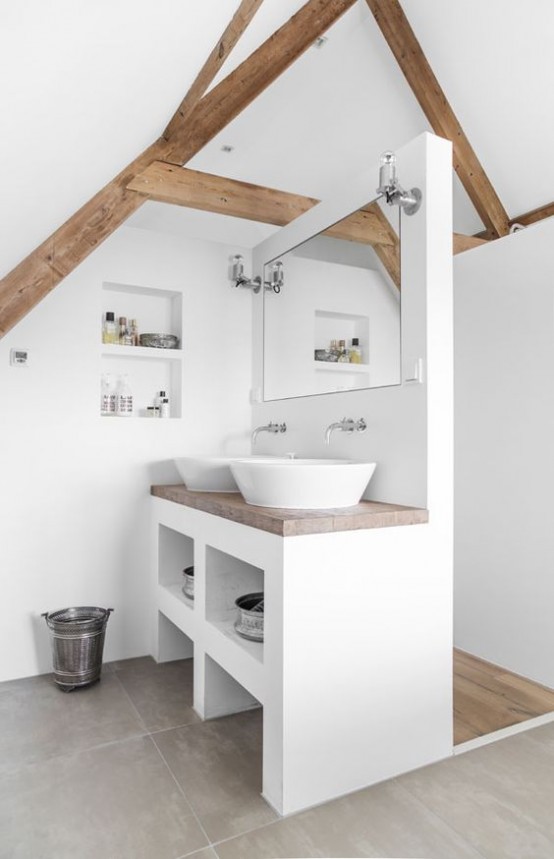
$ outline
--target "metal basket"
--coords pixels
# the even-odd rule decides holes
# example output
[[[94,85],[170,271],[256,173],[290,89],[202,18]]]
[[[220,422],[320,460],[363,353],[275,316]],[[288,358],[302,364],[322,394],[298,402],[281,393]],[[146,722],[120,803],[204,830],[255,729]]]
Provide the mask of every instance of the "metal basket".
[[[184,584],[182,587],[182,591],[187,598],[194,601],[194,566],[190,566],[183,569]]]
[[[54,681],[63,691],[70,691],[74,688],[92,683],[100,678],[106,625],[113,608],[106,609],[97,607],[82,606],[63,609],[42,614],[51,632]]]
[[[246,639],[259,642],[263,642],[264,638],[264,592],[257,592],[243,595],[235,600],[235,604],[238,610],[238,617],[234,625],[236,632],[242,637]]]

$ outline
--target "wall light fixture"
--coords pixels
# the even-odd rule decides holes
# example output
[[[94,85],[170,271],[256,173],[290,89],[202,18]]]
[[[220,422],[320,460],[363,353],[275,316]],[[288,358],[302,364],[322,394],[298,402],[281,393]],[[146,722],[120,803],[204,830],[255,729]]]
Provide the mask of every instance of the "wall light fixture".
[[[396,173],[396,157],[393,152],[387,151],[382,154],[380,159],[379,182],[377,193],[380,197],[384,196],[389,205],[399,205],[407,215],[413,215],[419,210],[422,199],[422,194],[419,188],[412,188],[409,192],[404,190],[398,181]]]

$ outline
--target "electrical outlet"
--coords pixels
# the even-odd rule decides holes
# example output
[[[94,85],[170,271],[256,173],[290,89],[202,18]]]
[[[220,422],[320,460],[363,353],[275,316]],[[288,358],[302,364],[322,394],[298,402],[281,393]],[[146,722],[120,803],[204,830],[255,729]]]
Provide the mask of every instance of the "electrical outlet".
[[[10,364],[13,366],[28,366],[28,362],[29,354],[27,349],[12,348],[10,351]]]

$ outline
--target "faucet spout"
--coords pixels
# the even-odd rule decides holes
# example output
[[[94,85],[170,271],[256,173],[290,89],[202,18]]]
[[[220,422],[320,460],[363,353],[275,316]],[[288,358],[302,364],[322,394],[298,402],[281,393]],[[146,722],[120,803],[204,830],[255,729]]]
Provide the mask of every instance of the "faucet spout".
[[[344,431],[343,423],[342,421],[338,421],[330,424],[327,428],[325,432],[325,442],[328,446],[330,443],[331,434],[336,430]]]
[[[360,432],[364,432],[367,428],[366,422],[363,417],[358,420],[344,418],[340,421],[331,423],[327,428],[325,432],[325,443],[329,446],[332,433],[336,430],[343,432],[351,433],[355,431]]]
[[[261,432],[278,433],[282,433],[286,432],[287,428],[284,422],[280,424],[276,422],[271,422],[267,425],[259,426],[253,430],[251,437],[252,445],[254,445],[256,441],[257,437]]]

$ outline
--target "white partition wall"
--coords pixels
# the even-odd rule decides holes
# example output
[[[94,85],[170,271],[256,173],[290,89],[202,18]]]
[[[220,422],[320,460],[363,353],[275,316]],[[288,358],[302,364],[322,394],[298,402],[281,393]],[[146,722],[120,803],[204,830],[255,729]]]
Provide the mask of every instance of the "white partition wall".
[[[401,318],[402,384],[389,387],[254,403],[252,426],[262,425],[272,421],[287,421],[287,434],[277,436],[259,435],[256,452],[278,453],[289,452],[310,456],[335,456],[373,460],[379,464],[366,494],[367,499],[431,507],[433,521],[442,516],[447,530],[452,516],[452,436],[453,432],[452,325],[452,254],[451,143],[426,133],[396,151],[398,175],[403,187],[421,187],[424,201],[417,215],[401,217]],[[374,164],[332,200],[321,203],[255,248],[254,255],[254,274],[261,274],[263,264],[366,204],[377,184],[379,165]],[[254,363],[253,392],[263,391],[262,295],[252,296],[254,317]],[[369,430],[361,435],[334,434],[329,448],[324,443],[325,427],[344,416],[365,417]],[[421,382],[412,382],[416,365],[421,367]]]
[[[554,363],[554,218],[549,219],[455,258],[456,382],[456,471],[455,584],[456,644],[463,649],[550,687],[554,687],[554,536],[552,511],[554,412],[552,391]]]
[[[283,733],[289,770],[283,774],[285,797],[281,785],[266,785],[266,794],[282,811],[303,806],[308,796],[330,796],[326,773],[339,767],[344,791],[369,781],[377,781],[448,756],[452,751],[453,368],[451,176],[451,144],[426,133],[397,152],[400,181],[407,187],[418,186],[423,190],[423,206],[414,217],[402,217],[402,384],[393,387],[261,403],[253,407],[253,426],[285,420],[289,428],[285,436],[260,436],[260,451],[369,459],[379,464],[366,494],[368,499],[425,506],[431,511],[429,525],[352,535],[292,538],[286,541],[283,619],[294,628],[302,623],[302,603],[310,599],[326,605],[327,626],[310,630],[322,673],[327,671],[333,694],[321,701],[317,721],[312,701],[324,690],[307,650],[297,651],[283,643]],[[377,176],[377,166],[356,184],[356,190],[312,211],[255,250],[255,273],[260,272],[262,263],[363,204]],[[346,740],[342,761],[322,762],[320,771],[314,763],[326,733],[356,731],[356,713],[368,708],[367,694],[375,703],[375,721],[368,719],[357,759]],[[330,447],[324,445],[325,426],[345,416],[367,419],[368,429],[364,435],[334,435]],[[260,351],[255,366],[254,389],[262,387]],[[365,649],[355,648],[357,630],[366,628]],[[346,626],[345,600],[356,606],[351,615],[353,629]],[[315,720],[308,743],[301,719]],[[261,300],[254,296],[254,315],[260,320]],[[343,648],[341,635],[351,644]],[[420,380],[412,381],[417,367]]]

